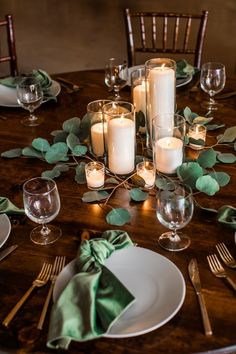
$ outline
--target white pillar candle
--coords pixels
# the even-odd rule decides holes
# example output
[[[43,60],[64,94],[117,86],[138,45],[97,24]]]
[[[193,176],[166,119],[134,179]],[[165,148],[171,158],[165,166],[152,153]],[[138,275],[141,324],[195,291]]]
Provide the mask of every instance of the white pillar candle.
[[[128,174],[134,170],[135,150],[135,124],[133,120],[125,118],[121,116],[120,118],[114,118],[109,120],[108,125],[108,166],[111,172],[118,174]]]
[[[146,118],[146,91],[145,80],[143,80],[140,85],[134,86],[133,91],[133,102],[135,106],[136,112],[137,112],[141,111],[144,115]],[[145,127],[140,127],[139,130],[141,133],[145,133],[146,130]]]
[[[105,151],[105,149],[104,138],[106,144],[107,136],[107,123],[98,122],[100,123],[93,124],[91,128],[91,139],[92,149],[93,153],[97,156],[103,156]]]
[[[160,139],[156,141],[155,146],[155,157],[156,169],[161,172],[164,173],[168,174],[172,174],[176,172],[177,167],[181,165],[183,160],[183,141],[180,139],[173,137],[166,137]]]
[[[145,188],[151,188],[154,186],[156,174],[155,171],[155,167],[153,163],[154,162],[147,161],[143,161],[145,162],[140,162],[136,167],[137,171],[137,175],[143,178],[145,182]]]
[[[148,78],[149,101],[149,115],[150,133],[152,128],[152,121],[158,114],[158,121],[157,123],[159,126],[169,128],[172,124],[171,120],[167,121],[166,118],[167,116],[161,115],[166,113],[170,114],[174,114],[175,110],[175,70],[171,68],[167,67],[163,66],[159,67],[155,67],[150,70]]]
[[[192,138],[196,140],[200,139],[204,141],[204,144],[202,145],[198,145],[190,142],[189,145],[192,149],[197,150],[198,150],[202,149],[205,143],[206,137],[206,127],[202,125],[198,124],[194,124],[194,125],[189,127],[188,136],[190,138]]]
[[[96,189],[100,188],[104,185],[105,175],[105,168],[103,164],[98,162],[91,162],[87,164],[86,163],[85,169],[86,179],[88,188],[92,189]]]

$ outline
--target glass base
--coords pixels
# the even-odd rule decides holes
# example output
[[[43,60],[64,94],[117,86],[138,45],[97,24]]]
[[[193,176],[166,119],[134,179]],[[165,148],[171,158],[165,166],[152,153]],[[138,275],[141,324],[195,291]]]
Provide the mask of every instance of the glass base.
[[[27,116],[22,119],[21,118],[21,123],[25,126],[31,127],[40,125],[43,121],[43,118],[34,116],[34,118],[33,119],[28,116]]]
[[[59,239],[61,237],[62,233],[61,229],[59,227],[51,225],[46,225],[48,232],[42,232],[43,226],[39,226],[35,228],[31,231],[30,238],[33,243],[40,245],[45,245],[53,243]]]
[[[208,111],[215,111],[224,106],[222,105],[224,104],[219,103],[215,101],[214,102],[210,101],[204,101],[200,104],[202,105],[200,106]]]
[[[178,233],[174,238],[172,232],[166,232],[161,235],[158,240],[158,244],[164,249],[170,251],[180,251],[185,249],[189,246],[191,242],[189,237],[182,235],[182,233]]]

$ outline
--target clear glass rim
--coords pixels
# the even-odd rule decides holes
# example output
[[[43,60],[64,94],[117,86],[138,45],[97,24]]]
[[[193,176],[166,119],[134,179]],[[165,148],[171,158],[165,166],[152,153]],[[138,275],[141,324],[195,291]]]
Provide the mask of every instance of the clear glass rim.
[[[122,113],[123,117],[127,116],[131,114],[134,114],[135,110],[135,107],[133,103],[125,101],[119,100],[117,101],[112,101],[104,105],[103,104],[102,111],[103,113],[110,116],[115,117],[119,115]],[[127,112],[120,112],[120,113],[116,112],[110,112],[108,111],[108,107],[111,108],[115,108],[116,106],[125,107],[130,107],[130,110]]]
[[[46,195],[50,193],[55,189],[57,189],[57,186],[55,181],[54,180],[47,177],[35,177],[26,181],[23,185],[23,191],[27,193],[28,194],[36,196],[37,195]],[[36,180],[43,180],[47,181],[51,183],[50,188],[49,190],[42,193],[43,192],[36,192],[27,190],[27,184],[31,183],[32,182]]]
[[[90,107],[90,106],[99,104],[100,102],[101,104],[98,108],[102,109],[103,106],[108,103],[112,102],[112,100],[106,99],[100,99],[92,101],[87,104],[87,112],[90,113],[100,113],[100,112],[95,110]],[[104,103],[102,105],[102,102],[106,102]]]
[[[176,128],[186,124],[186,120],[182,115],[174,113],[175,114],[171,113],[164,113],[159,115],[164,116],[168,116],[170,115],[177,118],[178,120],[178,122],[174,123],[172,128]],[[155,128],[159,128],[165,130],[166,130],[166,127],[164,127],[155,122],[157,116],[155,116],[152,121],[153,126],[157,127]]]
[[[167,63],[170,65],[166,66],[170,68],[176,69],[176,61],[172,59],[163,57],[164,58],[159,57],[161,58],[152,58],[146,61],[145,64],[145,69],[151,68],[156,66],[157,65],[161,65],[165,63],[167,64]]]

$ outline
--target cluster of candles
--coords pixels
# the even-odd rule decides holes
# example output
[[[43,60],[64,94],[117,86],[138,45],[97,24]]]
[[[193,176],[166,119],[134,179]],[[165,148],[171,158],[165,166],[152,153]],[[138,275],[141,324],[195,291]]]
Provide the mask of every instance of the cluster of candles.
[[[177,123],[175,111],[176,106],[175,99],[176,82],[175,75],[175,62],[170,59],[162,58],[148,60],[145,64],[145,68],[140,68],[133,72],[131,76],[131,83],[133,103],[119,101],[115,102],[104,100],[93,101],[88,106],[88,112],[91,116],[91,149],[93,154],[97,157],[103,157],[107,153],[107,166],[110,171],[116,175],[127,175],[134,172],[135,166],[136,129],[135,124],[135,112],[141,111],[145,115],[146,123],[146,130],[140,131],[145,133],[150,137],[153,153],[153,163],[146,161],[136,166],[137,174],[141,176],[145,181],[145,188],[152,188],[155,182],[155,178],[156,170],[166,174],[174,174],[183,161],[184,149],[185,121],[181,122],[179,118]],[[105,168],[103,164],[99,162],[92,162],[86,165],[86,175],[89,188],[101,188],[104,184],[105,172]],[[205,142],[206,135],[206,131],[204,127],[200,125],[193,125],[187,135],[197,140],[201,139]],[[200,149],[202,146],[193,143],[189,146],[195,149]]]

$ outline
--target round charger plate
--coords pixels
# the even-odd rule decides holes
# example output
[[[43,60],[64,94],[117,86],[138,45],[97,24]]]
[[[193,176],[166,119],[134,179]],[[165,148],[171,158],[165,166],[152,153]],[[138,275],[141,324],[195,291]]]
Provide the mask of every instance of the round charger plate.
[[[119,318],[112,326],[105,337],[120,338],[136,336],[152,331],[162,326],[175,316],[180,309],[185,299],[186,288],[184,279],[179,269],[169,260],[160,254],[144,248],[132,246],[115,252],[106,260],[105,264],[128,289],[135,296],[135,301]],[[75,264],[76,260],[72,260],[63,270],[57,278],[54,288],[53,296],[55,302],[62,291],[66,286],[75,273]]]
[[[17,101],[16,89],[15,88],[11,88],[0,84],[0,106],[11,107],[20,107],[20,106]],[[52,84],[49,89],[49,94],[51,94],[53,96],[57,96],[60,92],[61,88],[60,84],[56,81],[52,80]]]
[[[7,240],[10,234],[11,228],[11,224],[9,219],[7,215],[5,214],[0,214],[0,248],[2,247]]]
[[[182,86],[186,85],[191,82],[192,78],[192,75],[188,75],[186,78],[176,79],[176,86],[177,88]],[[140,68],[141,68],[145,67],[142,65],[139,65],[135,66],[128,68],[128,80],[127,85],[131,86],[131,73],[136,70]]]

